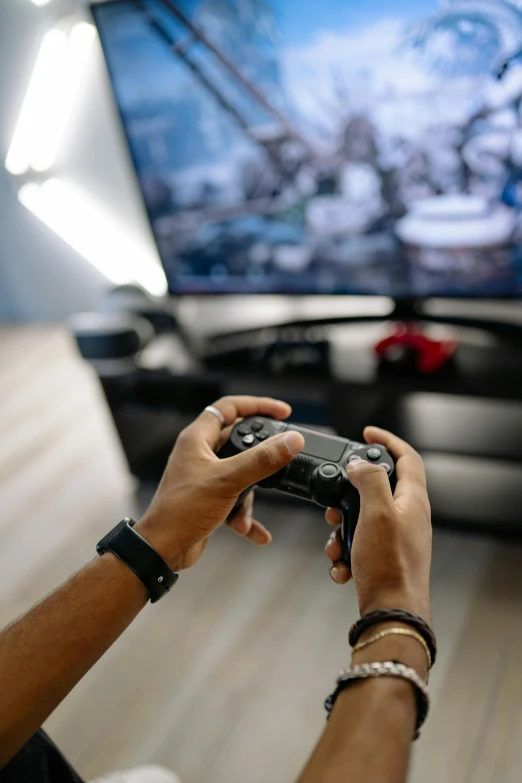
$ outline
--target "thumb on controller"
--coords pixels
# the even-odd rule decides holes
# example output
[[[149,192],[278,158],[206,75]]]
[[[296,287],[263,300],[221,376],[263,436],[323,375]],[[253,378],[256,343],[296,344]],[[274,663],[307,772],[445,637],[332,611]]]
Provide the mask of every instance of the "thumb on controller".
[[[283,434],[272,437],[260,444],[246,451],[222,461],[222,466],[231,485],[238,493],[256,484],[274,474],[288,465],[291,461],[304,447],[304,438],[300,433],[290,430]]]
[[[370,513],[379,514],[393,509],[393,497],[387,472],[382,466],[368,462],[362,459],[357,459],[348,463],[346,469],[351,484],[359,490],[361,509]]]

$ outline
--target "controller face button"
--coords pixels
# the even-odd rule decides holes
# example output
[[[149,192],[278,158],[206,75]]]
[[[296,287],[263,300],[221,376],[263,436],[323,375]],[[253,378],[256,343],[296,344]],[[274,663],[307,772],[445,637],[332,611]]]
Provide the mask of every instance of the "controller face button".
[[[349,462],[355,461],[356,460],[360,461],[361,460],[361,456],[357,454],[351,454],[349,458]]]
[[[251,446],[255,441],[255,437],[254,435],[250,433],[245,436],[242,441],[245,446]]]
[[[263,429],[265,422],[261,419],[254,419],[251,423],[251,430],[255,432],[257,432]]]
[[[255,436],[258,440],[262,441],[268,438],[270,435],[269,431],[265,429],[263,429],[257,432],[256,432]]]
[[[386,469],[387,474],[390,474],[392,470],[392,466],[387,463],[381,463],[381,466]]]
[[[368,449],[367,454],[368,459],[369,459],[373,461],[379,460],[382,455],[382,451],[378,448],[373,447],[375,448],[372,448]]]
[[[242,424],[238,427],[237,431],[240,436],[244,436],[249,434],[250,433],[250,429],[248,425]]]

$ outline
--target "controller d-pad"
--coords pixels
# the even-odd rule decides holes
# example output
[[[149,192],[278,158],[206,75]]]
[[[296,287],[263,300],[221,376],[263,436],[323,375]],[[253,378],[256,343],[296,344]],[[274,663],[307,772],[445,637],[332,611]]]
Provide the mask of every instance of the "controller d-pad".
[[[261,419],[254,419],[251,423],[251,430],[255,432],[261,431],[263,429],[265,422]]]
[[[256,432],[255,435],[256,438],[261,441],[266,440],[270,435],[269,431],[265,429]]]
[[[255,437],[251,432],[244,437],[242,441],[244,445],[249,446],[251,446],[255,441]]]
[[[244,436],[249,434],[250,432],[250,428],[247,424],[242,424],[238,426],[237,431],[240,436]]]

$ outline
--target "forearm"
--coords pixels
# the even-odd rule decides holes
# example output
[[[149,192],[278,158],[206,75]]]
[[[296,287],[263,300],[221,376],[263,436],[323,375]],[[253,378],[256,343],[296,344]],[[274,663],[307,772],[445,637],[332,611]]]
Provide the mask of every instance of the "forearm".
[[[409,683],[389,678],[380,678],[357,682],[339,696],[326,729],[313,755],[298,783],[352,783],[404,783],[406,776],[415,721],[415,699],[412,687]]]
[[[345,690],[338,698],[320,741],[298,783],[336,783],[340,780],[357,783],[405,783],[416,718],[416,701],[413,686],[408,682],[397,679],[381,677],[357,682]],[[378,661],[398,660],[413,668],[425,679],[427,672],[427,661],[422,647],[413,639],[401,637],[387,637],[354,655],[353,664]],[[384,624],[372,629],[370,635],[391,626]]]
[[[147,594],[143,585],[131,571],[110,552],[91,562],[64,584],[0,634],[0,769],[9,761],[86,673],[124,631],[147,602]]]

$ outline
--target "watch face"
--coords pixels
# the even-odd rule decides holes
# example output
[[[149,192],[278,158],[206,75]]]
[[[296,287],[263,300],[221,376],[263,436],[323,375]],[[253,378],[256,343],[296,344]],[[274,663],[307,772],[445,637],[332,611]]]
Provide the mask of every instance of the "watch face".
[[[100,553],[107,551],[107,544],[122,530],[128,526],[132,528],[135,524],[135,521],[130,518],[124,518],[111,530],[103,537],[97,545],[96,549]]]

